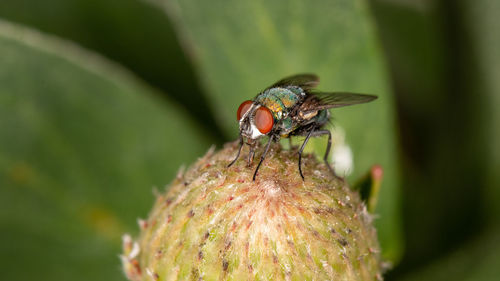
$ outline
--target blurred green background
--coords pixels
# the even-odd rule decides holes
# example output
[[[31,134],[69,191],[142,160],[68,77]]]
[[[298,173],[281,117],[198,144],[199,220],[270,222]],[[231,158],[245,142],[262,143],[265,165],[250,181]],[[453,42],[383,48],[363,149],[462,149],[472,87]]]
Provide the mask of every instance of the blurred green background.
[[[389,0],[236,1],[168,0],[45,0],[2,0],[0,10],[0,280],[124,280],[118,257],[122,233],[138,234],[136,218],[145,217],[153,201],[152,189],[164,189],[181,166],[190,164],[213,144],[218,146],[237,137],[236,109],[238,105],[281,77],[309,71],[321,76],[321,90],[362,92],[379,95],[377,102],[332,111],[335,126],[345,131],[345,140],[354,154],[354,172],[347,178],[352,183],[376,163],[383,164],[385,175],[378,206],[376,223],[385,259],[393,264],[385,280],[497,280],[500,275],[500,102],[500,64],[499,1]],[[323,154],[326,139],[315,139],[310,149]]]

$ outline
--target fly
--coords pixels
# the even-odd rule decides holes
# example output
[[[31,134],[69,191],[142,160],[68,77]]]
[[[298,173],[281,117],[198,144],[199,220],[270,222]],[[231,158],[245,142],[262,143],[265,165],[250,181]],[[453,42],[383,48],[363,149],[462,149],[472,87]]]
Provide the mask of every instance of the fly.
[[[329,109],[357,104],[365,103],[375,100],[377,96],[344,92],[323,92],[312,90],[319,84],[319,77],[313,74],[300,74],[282,79],[264,90],[252,100],[244,101],[237,110],[237,119],[239,123],[239,147],[236,157],[228,166],[229,167],[237,161],[244,143],[249,144],[250,150],[247,161],[249,167],[253,160],[258,139],[265,136],[269,137],[263,153],[253,175],[254,182],[259,169],[265,158],[272,142],[277,142],[282,138],[290,138],[294,136],[306,136],[298,152],[299,156],[298,167],[301,178],[305,180],[301,167],[302,152],[310,138],[324,135],[328,135],[328,141],[324,158],[324,162],[331,172],[336,175],[328,162],[328,156],[330,151],[332,138],[330,131],[323,128],[330,118]]]

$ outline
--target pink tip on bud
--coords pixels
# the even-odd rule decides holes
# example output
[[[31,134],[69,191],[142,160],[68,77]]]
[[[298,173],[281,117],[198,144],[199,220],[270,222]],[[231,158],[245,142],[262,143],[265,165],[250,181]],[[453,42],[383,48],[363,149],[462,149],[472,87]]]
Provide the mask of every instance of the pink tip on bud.
[[[376,181],[381,181],[383,176],[383,169],[381,165],[377,164],[372,166],[371,171],[372,178]]]

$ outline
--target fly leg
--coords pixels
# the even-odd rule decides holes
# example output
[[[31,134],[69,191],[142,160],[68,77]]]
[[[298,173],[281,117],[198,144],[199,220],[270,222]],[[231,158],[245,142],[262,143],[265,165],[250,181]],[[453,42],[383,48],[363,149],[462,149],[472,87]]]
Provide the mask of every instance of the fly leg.
[[[255,151],[255,147],[254,145],[250,145],[250,149],[247,160],[247,167],[250,167],[252,165],[254,157]]]
[[[253,181],[255,181],[256,176],[259,169],[268,152],[269,149],[272,141],[273,139],[273,135],[270,135],[269,140],[266,146],[265,150],[261,156],[260,160],[257,166],[253,175]]]
[[[330,171],[335,177],[340,179],[335,173],[328,161],[328,157],[330,153],[331,146],[332,140],[332,136],[330,130],[320,130],[315,132],[315,136],[328,135],[328,140],[326,150],[323,158],[324,162]]]
[[[313,133],[315,128],[313,127],[312,127],[307,134],[305,139],[298,152],[299,156],[298,165],[300,175],[303,181],[305,180],[303,175],[301,167],[301,163],[302,153],[305,147],[305,146],[309,140]]]
[[[323,158],[324,162],[334,177],[342,181],[344,181],[344,179],[336,175],[336,174],[332,167],[329,163],[328,160],[328,155],[329,157],[332,141],[332,136],[330,130],[318,130],[320,131],[315,131],[312,136],[315,136],[328,135],[328,141],[327,146],[324,157]]]
[[[333,169],[329,163],[328,161],[328,157],[330,152],[332,140],[332,136],[330,131],[328,130],[320,130],[314,131],[314,128],[307,133],[306,138],[300,150],[299,151],[299,171],[302,178],[304,179],[301,169],[301,155],[306,143],[307,143],[310,137],[322,136],[323,135],[328,135],[328,141],[325,153],[323,158],[324,162],[332,174],[338,179],[343,181],[342,177],[337,176]]]
[[[243,145],[243,139],[241,135],[239,137],[239,148],[236,156],[234,160],[227,166],[229,168],[230,167],[236,162],[240,155]]]

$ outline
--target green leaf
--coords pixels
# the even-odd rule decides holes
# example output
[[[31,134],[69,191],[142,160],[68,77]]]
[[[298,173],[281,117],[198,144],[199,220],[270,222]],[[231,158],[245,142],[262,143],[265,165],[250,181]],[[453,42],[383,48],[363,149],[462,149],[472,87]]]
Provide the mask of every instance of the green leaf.
[[[376,0],[372,3],[391,69],[397,96],[402,145],[403,192],[406,251],[404,260],[396,275],[444,255],[448,251],[461,246],[486,225],[486,218],[498,222],[500,193],[498,172],[500,168],[500,141],[499,96],[499,38],[497,28],[499,2],[494,0],[468,1],[396,1]]]
[[[487,217],[493,222],[498,223],[498,217],[500,214],[500,204],[498,204],[500,197],[500,175],[498,172],[500,168],[500,81],[497,77],[500,77],[500,35],[497,30],[498,26],[498,18],[500,15],[500,2],[492,0],[480,0],[473,3],[466,1],[460,1],[460,6],[469,41],[472,51],[475,51],[473,55],[474,61],[477,71],[473,71],[473,83],[470,88],[470,92],[474,92],[474,99],[480,99],[480,104],[474,112],[479,116],[478,124],[474,125],[481,129],[486,141],[485,157],[480,160],[486,162],[487,168],[487,190],[484,194],[484,199],[487,204]],[[471,69],[467,69],[469,74]]]
[[[450,254],[416,272],[409,274],[403,278],[397,280],[410,281],[417,281],[421,280],[432,281],[446,280],[465,281],[490,281],[497,280],[500,273],[500,263],[498,257],[498,253],[500,250],[500,227],[492,227],[484,232],[473,240],[461,246],[461,248],[454,251]]]
[[[151,85],[163,90],[172,98],[189,109],[191,115],[205,124],[201,129],[216,137],[221,142],[222,136],[195,75],[193,68],[187,55],[182,49],[167,15],[157,9],[145,1],[137,0],[104,1],[98,0],[46,0],[42,2],[27,0],[1,0],[0,5],[0,18],[30,26],[38,30],[71,40],[87,48],[95,51],[125,66]]]
[[[158,94],[144,85],[123,69],[68,43],[4,22],[0,21],[0,139],[0,236],[1,280],[123,280],[118,257],[121,233],[136,232],[136,219],[139,214],[146,215],[153,201],[152,186],[161,187],[172,180],[181,164],[189,164],[210,147],[211,140],[198,133],[200,129],[190,119],[189,115],[174,104],[159,98]]]
[[[346,141],[353,150],[355,168],[351,180],[365,173],[375,163],[381,164],[385,171],[377,213],[381,216],[377,223],[384,256],[393,261],[397,261],[401,253],[401,237],[398,213],[399,183],[396,156],[395,128],[393,101],[388,88],[386,74],[372,21],[365,1],[338,0],[319,1],[199,1],[195,0],[179,1],[156,0],[172,17],[179,33],[189,47],[211,99],[211,104],[217,114],[217,119],[224,127],[229,136],[236,138],[238,125],[235,119],[235,112],[242,101],[253,97],[260,91],[284,76],[305,72],[320,74],[322,81],[319,86],[320,90],[362,92],[378,95],[379,99],[374,103],[333,110],[334,122],[346,132]],[[315,150],[323,154],[327,140],[321,139],[321,148]]]

